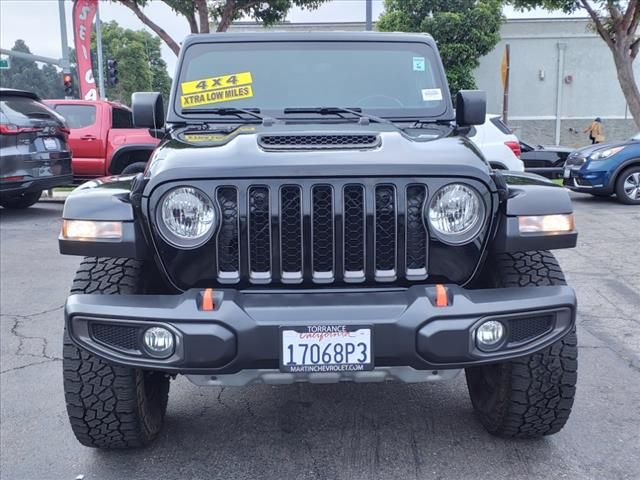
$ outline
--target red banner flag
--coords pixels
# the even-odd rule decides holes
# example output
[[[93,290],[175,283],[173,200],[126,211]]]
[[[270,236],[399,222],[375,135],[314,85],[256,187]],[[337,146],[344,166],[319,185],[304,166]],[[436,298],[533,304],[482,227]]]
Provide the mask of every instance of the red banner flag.
[[[97,100],[99,96],[96,86],[92,68],[91,53],[91,34],[93,26],[93,21],[98,8],[98,0],[75,0],[73,11],[74,39],[77,62],[77,68],[79,80],[80,96],[86,100]]]

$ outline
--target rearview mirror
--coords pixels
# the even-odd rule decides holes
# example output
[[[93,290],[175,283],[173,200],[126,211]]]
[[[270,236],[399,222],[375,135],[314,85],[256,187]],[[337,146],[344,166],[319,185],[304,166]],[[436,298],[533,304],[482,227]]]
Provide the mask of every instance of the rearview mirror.
[[[466,127],[474,125],[481,125],[485,123],[486,113],[486,92],[478,90],[460,90],[456,96],[456,124],[461,127]]]
[[[158,92],[137,92],[132,94],[132,104],[133,122],[136,127],[140,128],[159,129],[164,126],[164,109],[162,95]]]

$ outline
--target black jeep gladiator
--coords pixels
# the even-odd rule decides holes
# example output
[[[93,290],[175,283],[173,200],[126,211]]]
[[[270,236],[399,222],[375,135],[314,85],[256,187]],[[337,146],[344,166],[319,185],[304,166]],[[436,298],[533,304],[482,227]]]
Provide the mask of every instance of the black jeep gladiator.
[[[466,136],[471,126],[485,121],[486,99],[481,91],[461,91],[454,110],[436,43],[428,35],[368,33],[265,33],[197,35],[184,40],[166,118],[159,93],[133,94],[134,121],[138,127],[165,129],[166,135],[143,172],[134,177],[102,178],[79,187],[65,202],[60,252],[84,256],[65,307],[64,386],[71,427],[81,444],[105,449],[148,445],[160,432],[167,405],[170,381],[181,373],[202,387],[303,382],[426,382],[452,379],[464,369],[473,407],[489,433],[510,437],[536,437],[558,432],[569,418],[577,379],[576,299],[550,249],[575,247],[577,238],[570,199],[564,189],[536,176],[495,171]]]

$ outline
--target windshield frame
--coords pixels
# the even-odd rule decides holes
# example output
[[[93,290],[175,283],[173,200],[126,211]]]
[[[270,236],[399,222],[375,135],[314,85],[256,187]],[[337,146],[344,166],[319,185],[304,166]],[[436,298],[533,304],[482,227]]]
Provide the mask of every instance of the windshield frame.
[[[230,118],[209,114],[199,114],[195,109],[185,114],[179,106],[181,75],[184,63],[190,48],[196,45],[207,44],[214,44],[218,47],[225,44],[278,43],[365,43],[393,43],[416,44],[430,49],[430,59],[436,80],[442,87],[443,107],[436,113],[426,113],[428,109],[418,112],[413,108],[368,108],[358,105],[349,105],[345,107],[361,107],[364,115],[369,114],[396,121],[414,121],[418,120],[438,122],[453,121],[455,117],[444,69],[436,44],[430,36],[422,34],[391,34],[375,32],[314,32],[310,33],[306,32],[304,36],[297,33],[273,33],[205,35],[187,37],[180,52],[170,96],[167,123],[200,123],[204,120],[208,123],[229,123]],[[289,105],[283,105],[281,109],[275,110],[271,109],[263,110],[263,114],[286,120],[307,121],[327,123],[330,119],[323,115],[284,115],[282,110]],[[311,98],[309,106],[322,107],[325,105],[311,105]]]

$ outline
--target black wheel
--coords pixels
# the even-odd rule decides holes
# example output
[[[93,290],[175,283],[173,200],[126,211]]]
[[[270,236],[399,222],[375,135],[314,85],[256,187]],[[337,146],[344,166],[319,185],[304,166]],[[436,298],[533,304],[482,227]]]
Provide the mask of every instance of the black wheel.
[[[577,376],[577,341],[575,329],[563,338],[541,351],[512,361],[475,367],[466,369],[467,384],[473,406],[481,423],[492,434],[505,437],[534,438],[555,433],[561,430],[569,418],[575,395]],[[566,283],[561,269],[553,255],[545,250],[498,255],[488,261],[485,282],[494,287],[522,287],[529,286],[562,285]]]
[[[70,339],[65,329],[63,356],[64,387],[67,410],[72,429],[77,439],[85,446],[108,449],[140,447],[149,444],[160,432],[167,406],[170,378],[161,372],[145,371],[111,364],[76,346]],[[78,270],[71,290],[71,294],[80,293],[103,294],[107,295],[144,293],[147,274],[142,263],[131,259],[109,258],[85,258]]]
[[[146,162],[134,162],[126,167],[122,170],[121,175],[130,175],[139,173],[143,173],[146,167]]]
[[[632,166],[621,173],[616,181],[615,191],[618,199],[621,203],[635,205],[640,205],[640,166]]]
[[[37,203],[41,196],[42,191],[37,191],[35,192],[24,193],[19,196],[0,199],[0,206],[9,209],[22,209],[27,208]]]

